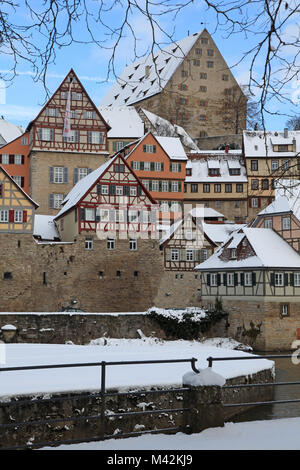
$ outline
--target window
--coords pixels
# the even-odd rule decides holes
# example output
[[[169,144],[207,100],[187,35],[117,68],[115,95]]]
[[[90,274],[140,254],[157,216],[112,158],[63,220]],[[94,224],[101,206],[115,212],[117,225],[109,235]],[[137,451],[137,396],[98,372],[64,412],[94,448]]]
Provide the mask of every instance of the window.
[[[207,61],[207,68],[213,68],[214,66],[214,62],[212,61]]]
[[[234,206],[235,208],[239,208],[239,201],[234,201]]]
[[[214,192],[216,193],[220,193],[221,191],[221,184],[215,184],[214,187]]]
[[[207,102],[203,100],[201,100],[198,102],[199,106],[204,107],[205,107],[207,106]]]
[[[116,186],[116,195],[123,195],[123,186]]]
[[[3,165],[9,164],[9,154],[2,154],[2,164],[5,164]]]
[[[116,277],[120,278],[121,276],[121,271],[117,270],[116,273]]]
[[[208,173],[209,176],[220,176],[220,169],[218,168],[209,168]]]
[[[161,201],[160,204],[160,211],[163,212],[168,212],[169,210],[169,205],[168,201]]]
[[[263,190],[268,190],[269,188],[269,180],[267,179],[263,179],[261,182],[262,191]]]
[[[110,250],[114,250],[115,248],[115,239],[111,238],[108,238],[107,241],[107,249]]]
[[[154,170],[157,171],[163,171],[163,166],[161,162],[155,162],[154,166]]]
[[[186,252],[186,260],[189,261],[194,261],[194,250],[190,249],[187,249]]]
[[[152,145],[146,144],[144,145],[143,146],[143,152],[148,153],[156,153],[156,145]]]
[[[140,162],[134,161],[132,161],[131,164],[133,170],[139,170],[140,168]]]
[[[132,186],[130,186],[130,196],[136,196],[137,192],[137,191],[136,187]]]
[[[130,239],[129,246],[130,251],[136,251],[137,249],[137,239]]]
[[[14,176],[13,177],[14,181],[21,187],[22,187],[22,177],[18,175]]]
[[[78,178],[77,176],[78,180],[77,178],[78,181],[86,176],[87,176],[88,172],[88,169],[86,168],[78,168]]]
[[[183,78],[188,76],[188,75],[187,71],[183,70],[181,71],[181,75]]]
[[[118,222],[124,222],[124,211],[122,210],[118,210],[118,208],[115,212],[115,221]]]
[[[243,192],[243,184],[239,183],[240,184],[236,184],[236,192],[241,193]]]
[[[251,160],[251,171],[258,171],[258,160]]]
[[[49,128],[39,128],[38,131],[38,136],[39,140],[44,141],[53,141],[54,139],[54,130]]]
[[[186,91],[188,88],[186,84],[181,84],[180,83],[179,88],[181,91]]]
[[[174,192],[178,192],[179,190],[179,186],[178,181],[172,181],[171,184],[171,191]]]
[[[274,285],[277,286],[284,286],[284,277],[283,273],[275,273],[274,276]]]
[[[150,162],[144,162],[144,171],[150,171],[151,167],[151,166]]]
[[[168,192],[169,190],[169,186],[168,181],[162,181],[162,191],[164,192]]]
[[[199,56],[203,55],[202,54],[202,49],[198,48],[195,49],[195,54]]]
[[[227,193],[231,193],[232,191],[232,184],[225,184],[225,192]]]
[[[208,38],[201,38],[201,44],[208,44]]]
[[[200,60],[198,59],[194,59],[193,61],[193,65],[196,66],[200,66]]]
[[[278,144],[278,152],[288,152],[288,145],[284,145],[280,144],[279,146]]]
[[[101,194],[104,195],[108,195],[109,191],[109,186],[107,185],[101,185]]]
[[[89,131],[88,134],[88,143],[93,144],[102,144],[104,140],[104,134],[103,132]]]
[[[235,285],[234,280],[234,273],[228,273],[227,276],[227,286],[231,287]]]
[[[180,172],[181,170],[181,164],[177,163],[171,163],[170,167],[170,171],[173,172]]]
[[[215,203],[215,207],[220,209],[222,206],[222,202],[220,201],[216,201]]]
[[[202,121],[206,121],[206,115],[199,115],[199,120]]]
[[[63,141],[65,142],[78,143],[79,141],[79,134],[78,130],[70,130],[70,135],[66,137],[64,135],[63,137]]]
[[[95,119],[96,117],[97,116],[95,111],[85,111],[84,116],[85,119]]]
[[[280,312],[282,316],[288,316],[289,314],[289,305],[287,304],[281,304],[280,308]]]
[[[54,183],[63,183],[64,181],[64,167],[53,167],[54,175],[54,180],[53,178]]]
[[[236,168],[232,168],[230,169],[229,170],[229,174],[232,175],[240,175],[240,169]]]
[[[88,221],[95,221],[95,209],[93,208],[86,208],[85,211],[85,220]]]
[[[279,167],[279,161],[277,160],[272,160],[271,165],[272,171],[276,171]]]
[[[207,91],[207,87],[205,86],[200,86],[200,92],[206,92]]]
[[[224,81],[228,81],[229,78],[227,74],[223,74],[222,76],[222,80]]]
[[[12,273],[10,272],[4,272],[3,274],[3,278],[4,280],[8,280],[12,279]]]
[[[251,189],[254,190],[258,190],[259,188],[259,180],[257,179],[252,179],[251,182]]]
[[[254,208],[258,208],[258,198],[252,198],[251,201],[251,207]]]
[[[205,73],[201,72],[200,75],[200,79],[207,79],[207,73]]]
[[[22,155],[18,154],[17,153],[14,157],[14,164],[17,165],[21,165],[22,163]]]
[[[172,248],[171,251],[171,260],[174,261],[179,261],[179,249],[176,249]]]
[[[86,237],[85,240],[85,249],[88,250],[93,250],[93,238],[91,237]]]
[[[246,272],[244,275],[244,285],[247,286],[252,286],[252,273]]]
[[[142,183],[147,190],[151,189],[150,188],[150,181],[148,180],[142,180]],[[168,189],[167,190],[168,192]]]
[[[210,184],[203,184],[203,192],[205,193],[209,193],[210,191]]]
[[[138,216],[138,214],[137,210],[129,210],[128,213],[128,222],[131,223],[135,222]]]
[[[284,170],[288,170],[289,168],[289,161],[287,160],[283,160],[282,163],[282,169]]]
[[[152,191],[157,191],[155,192],[159,191],[159,181],[157,180],[153,180],[152,183]]]
[[[100,212],[100,221],[103,222],[109,222],[109,210],[107,209],[101,209]]]
[[[300,273],[294,273],[294,286],[300,286]]]
[[[28,137],[23,137],[21,140],[21,144],[24,145],[28,145],[29,144],[29,140]]]
[[[282,217],[282,230],[290,230],[291,226],[290,221],[290,217]]]
[[[237,257],[237,250],[236,248],[232,248],[231,251],[231,259],[236,259]]]
[[[47,108],[46,108],[45,112],[46,116],[53,117],[59,116],[58,115],[58,109],[50,107],[49,107]]]
[[[264,222],[264,228],[268,228],[272,229],[272,219],[265,219]]]
[[[217,273],[212,273],[211,276],[210,281],[210,285],[214,287],[218,285]]]
[[[139,271],[134,271],[134,277],[136,277],[137,278],[139,274]]]
[[[50,196],[50,202],[49,204],[50,208],[59,209],[64,198],[64,195],[62,194],[52,194],[52,199]]]
[[[214,56],[214,50],[212,49],[207,49],[207,56],[211,56],[210,57]]]
[[[82,93],[74,92],[72,92],[72,100],[81,100],[82,98]]]
[[[9,219],[8,214],[8,210],[0,210],[0,222],[8,222]]]
[[[202,257],[203,261],[207,260],[208,258],[208,251],[209,250],[205,249],[200,250],[202,251]]]

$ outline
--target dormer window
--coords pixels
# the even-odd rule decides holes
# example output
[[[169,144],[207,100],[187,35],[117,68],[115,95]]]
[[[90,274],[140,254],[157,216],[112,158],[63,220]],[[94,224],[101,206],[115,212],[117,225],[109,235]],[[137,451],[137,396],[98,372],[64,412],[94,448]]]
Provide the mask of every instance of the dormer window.
[[[208,175],[211,176],[220,176],[220,169],[218,168],[210,168],[208,171]]]
[[[186,176],[192,176],[192,169],[191,168],[187,168],[186,171]]]
[[[236,176],[241,174],[241,172],[239,168],[233,168],[229,169],[229,174],[232,176]]]
[[[278,144],[278,152],[287,152],[289,151],[288,146],[288,145],[283,144],[285,145],[280,144],[279,146]]]

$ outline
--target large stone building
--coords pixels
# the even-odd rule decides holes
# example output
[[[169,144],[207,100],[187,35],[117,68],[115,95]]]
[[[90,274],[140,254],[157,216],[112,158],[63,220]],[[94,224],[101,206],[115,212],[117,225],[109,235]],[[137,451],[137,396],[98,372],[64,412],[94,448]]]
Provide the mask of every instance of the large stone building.
[[[211,36],[205,28],[203,30],[171,44],[165,48],[154,53],[127,66],[116,82],[101,101],[101,105],[110,106],[130,105],[150,111],[182,127],[194,138],[209,135],[220,135],[240,133],[246,126],[245,116],[247,100]],[[237,94],[242,102],[238,105],[239,117],[237,121],[236,105],[234,98]]]

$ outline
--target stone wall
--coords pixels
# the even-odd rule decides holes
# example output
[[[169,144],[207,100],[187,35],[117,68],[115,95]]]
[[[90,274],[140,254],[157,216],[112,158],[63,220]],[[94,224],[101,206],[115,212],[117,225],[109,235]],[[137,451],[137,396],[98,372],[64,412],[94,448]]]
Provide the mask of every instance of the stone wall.
[[[199,432],[203,429],[210,427],[220,426],[224,425],[224,414],[221,404],[223,400],[227,403],[242,401],[254,401],[258,398],[262,401],[271,399],[270,387],[260,387],[239,391],[239,389],[223,390],[218,387],[192,387],[191,392],[176,392],[154,393],[150,395],[141,395],[133,394],[129,396],[122,395],[106,397],[106,405],[107,415],[105,433],[109,435],[174,427],[180,427],[187,432],[186,425],[190,425],[190,432]],[[11,428],[1,431],[1,440],[0,447],[13,446],[24,446],[28,442],[33,443],[74,439],[88,439],[100,435],[101,422],[100,418],[101,404],[101,399],[96,392],[90,393],[76,393],[14,397],[10,401],[0,402],[0,424],[14,424]],[[178,411],[163,412],[154,414],[132,416],[108,417],[113,413],[122,413],[130,411],[153,411],[163,409],[180,409],[185,407],[192,408],[192,415]],[[272,371],[268,370],[251,376],[251,383],[269,382],[273,381]],[[33,421],[42,419],[62,421],[50,423],[46,426],[42,424],[32,425],[17,428],[14,423]],[[249,383],[249,377],[241,377],[227,380],[226,384]],[[96,419],[69,421],[69,417],[98,416]],[[31,400],[42,398],[42,402],[37,404]],[[240,412],[241,408],[234,408],[234,413]],[[150,390],[156,391],[163,388],[154,387]],[[21,400],[27,400],[24,404],[17,404]],[[54,397],[60,399],[53,402]],[[196,406],[197,414],[193,413]]]
[[[199,137],[195,140],[200,150],[217,150],[221,146],[227,145],[229,146],[233,144],[236,148],[240,149],[242,148],[243,138],[242,134],[227,134],[223,135],[216,135],[203,137]]]

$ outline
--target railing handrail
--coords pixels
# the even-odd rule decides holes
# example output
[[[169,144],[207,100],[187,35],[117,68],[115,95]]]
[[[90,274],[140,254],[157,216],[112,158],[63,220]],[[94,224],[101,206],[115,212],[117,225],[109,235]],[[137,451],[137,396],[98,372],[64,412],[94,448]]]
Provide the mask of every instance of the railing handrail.
[[[211,357],[211,356],[207,358],[208,363],[208,367],[212,367],[212,363],[217,361],[234,360],[247,360],[268,359],[274,359],[285,358],[289,358],[293,357],[292,353],[287,355],[275,355],[255,356],[257,355],[249,356],[243,356],[223,357]]]

